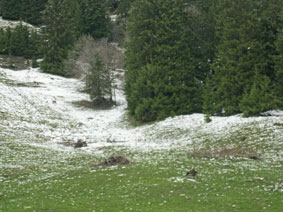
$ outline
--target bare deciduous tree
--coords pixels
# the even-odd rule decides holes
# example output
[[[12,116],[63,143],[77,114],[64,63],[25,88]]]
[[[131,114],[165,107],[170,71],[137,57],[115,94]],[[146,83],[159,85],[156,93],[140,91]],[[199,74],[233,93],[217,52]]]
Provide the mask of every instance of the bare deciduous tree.
[[[83,35],[78,41],[75,46],[73,50],[70,54],[66,63],[66,67],[68,71],[70,76],[83,77],[87,74],[91,64],[95,57],[95,55],[99,55],[102,61],[105,65],[106,69],[112,72],[117,69],[123,69],[123,59],[124,55],[122,51],[118,49],[116,45],[112,43],[108,43],[108,40],[104,38],[105,39],[96,40],[92,38],[94,37]]]

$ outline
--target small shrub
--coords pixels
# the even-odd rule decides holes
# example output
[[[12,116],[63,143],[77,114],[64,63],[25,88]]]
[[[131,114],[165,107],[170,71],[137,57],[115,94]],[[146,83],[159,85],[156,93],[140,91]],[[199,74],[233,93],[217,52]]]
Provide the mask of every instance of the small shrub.
[[[39,65],[36,59],[34,58],[32,58],[32,65],[31,63],[32,68],[38,68],[39,66]]]
[[[96,54],[94,62],[91,63],[91,67],[88,71],[86,79],[86,89],[90,95],[91,101],[96,105],[107,105],[113,102],[112,96],[112,79],[110,73],[110,71],[106,69],[105,65],[104,65],[100,56]]]
[[[206,114],[205,117],[205,122],[207,123],[209,123],[213,120],[211,119],[209,114]]]

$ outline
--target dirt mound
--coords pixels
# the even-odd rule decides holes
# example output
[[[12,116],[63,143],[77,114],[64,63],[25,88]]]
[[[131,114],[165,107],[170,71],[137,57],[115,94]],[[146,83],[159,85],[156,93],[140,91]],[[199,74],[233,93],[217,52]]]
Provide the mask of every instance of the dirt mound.
[[[87,143],[81,139],[78,139],[77,142],[70,141],[70,140],[58,143],[63,145],[65,145],[63,146],[78,148],[86,147],[87,145]]]
[[[118,155],[114,155],[108,158],[104,159],[104,161],[97,164],[93,164],[96,166],[108,166],[119,165],[123,165],[131,163],[131,161],[127,158],[123,156]]]
[[[221,158],[231,158],[229,159],[238,158],[246,158],[250,159],[257,160],[261,158],[260,156],[255,150],[251,149],[232,148],[221,148],[223,149],[215,150],[198,150],[188,153],[188,156],[198,158],[207,158],[212,159],[212,158],[216,159]]]

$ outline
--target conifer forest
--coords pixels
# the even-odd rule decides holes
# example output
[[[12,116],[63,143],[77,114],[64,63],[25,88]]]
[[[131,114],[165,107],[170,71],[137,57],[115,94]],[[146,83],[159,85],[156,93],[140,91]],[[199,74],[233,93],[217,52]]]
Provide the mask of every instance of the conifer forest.
[[[86,211],[126,212],[130,211],[155,212],[269,211],[274,212],[281,211],[283,203],[283,64],[283,0],[0,0],[0,212],[43,211],[67,212]]]
[[[106,1],[88,0],[40,0],[1,0],[1,12],[3,19],[20,20],[38,26],[40,30],[28,30],[27,26],[19,25],[14,29],[8,28],[0,30],[0,53],[36,59],[43,58],[40,67],[45,72],[61,75],[69,75],[71,71],[66,68],[66,62],[77,41],[84,35],[88,35],[96,39],[107,38],[110,43],[120,34],[118,44],[126,50],[125,58],[126,78],[126,94],[130,116],[141,122],[148,122],[165,118],[171,116],[201,112],[211,115],[231,115],[243,112],[245,116],[253,116],[268,110],[282,108],[282,78],[282,45],[283,40],[282,29],[283,20],[282,13],[283,2],[262,0],[229,1],[213,0],[208,2],[200,0],[180,0],[176,1],[168,0],[159,1],[135,0],[110,0]],[[117,15],[116,26],[111,25],[110,13]]]

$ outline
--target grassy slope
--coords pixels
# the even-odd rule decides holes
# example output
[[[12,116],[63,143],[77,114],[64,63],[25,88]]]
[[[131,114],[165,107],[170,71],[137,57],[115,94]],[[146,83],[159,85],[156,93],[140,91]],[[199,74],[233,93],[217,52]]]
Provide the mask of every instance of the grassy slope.
[[[186,151],[176,150],[165,152],[148,153],[147,155],[125,151],[131,158],[141,158],[128,166],[109,167],[93,167],[93,163],[102,159],[89,154],[85,154],[79,150],[75,153],[65,153],[18,144],[6,138],[4,143],[1,143],[1,148],[13,153],[7,158],[2,158],[2,162],[8,161],[15,166],[1,169],[0,174],[1,178],[0,211],[102,211],[157,211],[163,212],[204,211],[280,211],[283,203],[283,178],[282,161],[269,159],[253,160],[240,158],[236,159],[225,159],[193,158],[188,156]],[[191,167],[195,167],[199,174],[195,182],[183,177]],[[268,134],[257,132],[262,141],[264,134],[268,138]],[[228,138],[236,141],[238,137]],[[228,141],[224,139],[219,143],[224,143]],[[21,158],[26,159],[23,165]],[[116,151],[109,148],[109,152]]]
[[[173,140],[177,137],[187,137],[196,141],[192,144],[188,143],[188,148],[169,148],[165,150],[152,151],[145,153],[126,146],[120,149],[115,145],[103,148],[104,155],[123,154],[133,159],[133,163],[126,166],[104,167],[94,167],[93,163],[103,160],[103,156],[89,153],[82,150],[49,148],[40,144],[45,142],[46,137],[39,137],[39,124],[55,130],[60,124],[36,123],[32,115],[20,114],[13,115],[0,112],[0,211],[7,212],[37,211],[76,212],[98,211],[113,212],[127,211],[158,212],[171,212],[198,211],[202,212],[225,211],[281,211],[283,203],[283,180],[282,141],[283,125],[259,121],[255,122],[247,122],[228,132],[218,135],[213,132],[201,131],[191,138],[190,134],[192,129],[157,129],[152,138],[160,141],[164,138]],[[215,153],[226,147],[237,149],[242,151],[252,149],[261,155],[261,160],[254,160],[243,158],[225,158],[205,158],[207,152]],[[199,173],[195,181],[183,177],[193,166]],[[12,86],[2,74],[0,80],[8,86]],[[16,123],[29,123],[19,128]],[[56,122],[55,117],[51,116],[48,120]],[[12,126],[4,126],[11,119]],[[199,153],[197,157],[191,157],[195,152]],[[25,129],[28,124],[33,124],[31,128]],[[45,120],[46,116],[40,116],[40,120]],[[34,129],[33,133],[26,132],[30,129]],[[206,125],[214,125],[214,121]],[[31,142],[26,142],[28,138]]]

